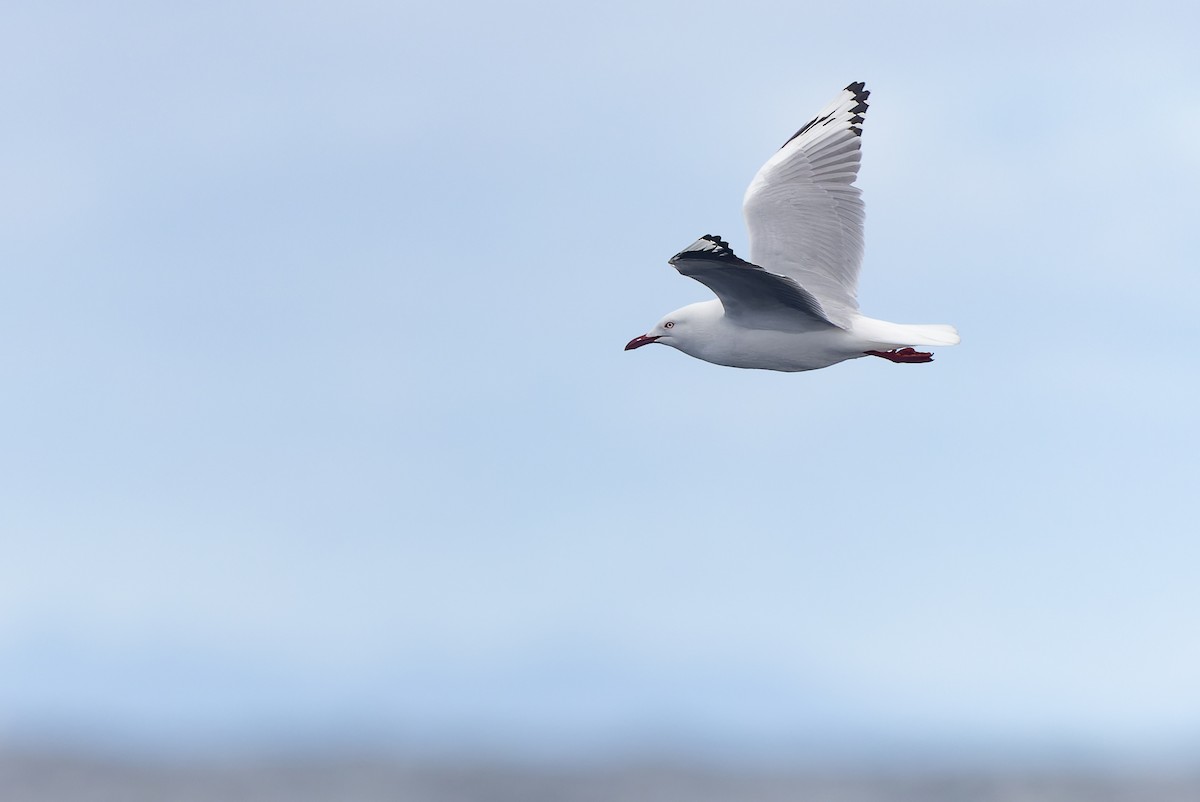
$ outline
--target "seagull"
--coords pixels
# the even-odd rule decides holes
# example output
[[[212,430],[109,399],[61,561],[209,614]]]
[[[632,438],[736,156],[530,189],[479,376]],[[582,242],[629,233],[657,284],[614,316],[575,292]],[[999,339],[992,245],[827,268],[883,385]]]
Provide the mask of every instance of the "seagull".
[[[723,366],[791,372],[811,370],[870,355],[898,363],[931,363],[932,355],[913,346],[950,346],[961,341],[954,326],[943,324],[897,324],[860,315],[855,291],[864,249],[862,191],[854,185],[861,159],[861,134],[869,93],[861,81],[848,85],[828,106],[802,127],[758,170],[745,193],[742,207],[750,238],[750,262],[739,258],[719,235],[705,235],[669,260],[679,273],[703,283],[718,297],[714,300],[692,304],[668,314],[649,332],[634,338],[624,347],[627,351],[654,343],[670,346],[696,358]]]

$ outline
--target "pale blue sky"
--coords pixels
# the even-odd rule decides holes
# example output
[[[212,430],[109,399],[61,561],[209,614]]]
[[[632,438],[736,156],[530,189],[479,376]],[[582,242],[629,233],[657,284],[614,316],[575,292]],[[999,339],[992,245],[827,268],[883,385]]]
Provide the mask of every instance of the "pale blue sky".
[[[0,539],[1,735],[85,738],[119,731],[137,745],[327,738],[561,754],[602,748],[803,754],[829,732],[849,743],[983,743],[1138,754],[1200,754],[1200,541],[1195,534],[1200,363],[1193,348],[1200,253],[1195,188],[1200,182],[1199,14],[1191,3],[892,4],[637,2],[549,8],[543,4],[215,3],[168,9],[157,3],[41,3],[0,13]],[[863,311],[889,320],[956,323],[964,342],[924,367],[863,360],[797,376],[719,369],[665,348],[621,351],[666,311],[708,296],[665,261],[702,233],[719,233],[745,252],[739,198],[757,166],[841,87],[857,79],[872,89],[862,172],[868,215]]]

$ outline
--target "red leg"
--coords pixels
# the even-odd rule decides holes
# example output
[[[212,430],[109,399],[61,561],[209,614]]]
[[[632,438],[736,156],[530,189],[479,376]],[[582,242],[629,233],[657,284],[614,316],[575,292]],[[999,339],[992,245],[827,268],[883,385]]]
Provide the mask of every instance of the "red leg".
[[[870,350],[863,353],[887,359],[895,363],[925,363],[934,361],[932,353],[926,352],[920,352],[911,347],[907,347],[896,350],[882,351]]]

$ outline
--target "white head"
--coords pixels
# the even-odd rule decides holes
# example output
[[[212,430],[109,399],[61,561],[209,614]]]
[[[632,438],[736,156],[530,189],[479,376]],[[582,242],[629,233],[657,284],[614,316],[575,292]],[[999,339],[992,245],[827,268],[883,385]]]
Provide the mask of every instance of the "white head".
[[[650,331],[633,339],[626,345],[624,351],[632,350],[653,343],[658,343],[674,347],[687,353],[691,352],[689,346],[706,337],[714,322],[722,316],[723,311],[718,301],[710,301],[690,305],[675,311],[662,318]]]

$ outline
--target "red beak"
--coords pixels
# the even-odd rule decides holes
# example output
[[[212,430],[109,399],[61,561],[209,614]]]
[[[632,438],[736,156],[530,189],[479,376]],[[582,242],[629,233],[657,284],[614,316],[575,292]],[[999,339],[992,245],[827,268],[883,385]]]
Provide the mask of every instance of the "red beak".
[[[632,350],[656,342],[659,338],[658,336],[640,335],[632,340],[625,346],[624,351]]]

